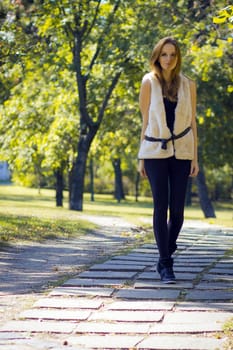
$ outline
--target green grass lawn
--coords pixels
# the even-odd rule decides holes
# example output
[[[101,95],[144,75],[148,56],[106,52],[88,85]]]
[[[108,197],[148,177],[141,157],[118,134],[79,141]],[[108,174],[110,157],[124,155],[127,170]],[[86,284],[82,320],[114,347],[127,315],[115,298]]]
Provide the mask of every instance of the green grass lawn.
[[[137,203],[133,197],[129,197],[120,203],[116,202],[111,195],[95,195],[95,201],[91,202],[89,193],[84,195],[84,200],[83,211],[72,211],[68,209],[68,195],[66,191],[64,194],[64,208],[57,208],[55,205],[55,194],[54,190],[42,189],[40,193],[35,189],[20,187],[12,185],[0,185],[0,242],[7,242],[17,240],[25,240],[40,241],[44,239],[61,237],[64,238],[75,237],[79,235],[84,234],[95,228],[95,225],[85,220],[85,215],[112,216],[118,216],[138,226],[150,226],[152,221],[153,206],[150,198],[140,198]],[[203,212],[197,204],[185,209],[185,218],[189,220],[201,220],[213,224],[231,227],[233,226],[232,210],[233,206],[226,203],[215,205],[217,219],[204,219]]]

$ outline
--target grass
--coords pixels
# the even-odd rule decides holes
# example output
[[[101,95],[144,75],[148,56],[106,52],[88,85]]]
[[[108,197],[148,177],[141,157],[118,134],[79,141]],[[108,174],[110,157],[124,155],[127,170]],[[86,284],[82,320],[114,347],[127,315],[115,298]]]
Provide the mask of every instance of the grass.
[[[225,336],[227,336],[227,341],[224,345],[224,350],[229,350],[233,349],[233,317],[232,317],[224,324],[223,329]]]
[[[118,204],[111,195],[95,195],[95,201],[91,202],[89,193],[84,195],[84,204],[83,211],[72,211],[68,209],[68,195],[65,191],[64,198],[64,208],[57,208],[55,205],[55,192],[52,190],[43,189],[38,194],[38,190],[10,185],[2,185],[0,188],[0,242],[9,242],[17,240],[23,240],[40,241],[46,239],[76,237],[92,230],[97,226],[86,220],[86,215],[109,216],[118,216],[135,225],[146,227],[151,226],[153,209],[151,198],[140,198],[137,203],[133,197],[130,197]],[[221,203],[215,206],[217,219],[204,219],[202,211],[197,204],[185,210],[185,219],[202,220],[211,224],[232,227],[232,213],[233,205],[226,203]]]
[[[96,228],[96,225],[80,218],[78,213],[64,208],[55,208],[54,191],[48,190],[42,190],[40,195],[36,189],[32,189],[14,186],[0,186],[0,240],[1,244],[14,241],[42,241],[46,239],[65,238],[70,238],[85,234]]]
[[[20,240],[41,241],[46,239],[63,238],[70,238],[79,236],[86,233],[96,226],[90,224],[84,221],[78,222],[59,219],[52,220],[48,219],[41,219],[34,217],[30,216],[26,216],[6,215],[0,214],[0,241],[5,242]]]

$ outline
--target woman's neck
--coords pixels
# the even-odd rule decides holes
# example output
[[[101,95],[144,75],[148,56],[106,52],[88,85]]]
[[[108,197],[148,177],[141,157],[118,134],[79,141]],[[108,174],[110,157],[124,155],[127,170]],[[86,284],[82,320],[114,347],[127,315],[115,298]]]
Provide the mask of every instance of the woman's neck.
[[[171,81],[171,72],[163,71],[162,74],[163,77],[166,82],[166,83],[170,83]]]

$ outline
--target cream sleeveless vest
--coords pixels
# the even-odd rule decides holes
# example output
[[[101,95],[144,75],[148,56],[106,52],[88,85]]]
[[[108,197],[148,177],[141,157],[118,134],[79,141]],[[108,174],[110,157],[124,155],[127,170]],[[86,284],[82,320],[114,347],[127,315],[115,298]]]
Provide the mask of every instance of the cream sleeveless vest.
[[[194,157],[194,142],[192,129],[190,129],[185,135],[177,139],[171,140],[167,142],[165,149],[162,147],[162,142],[152,142],[144,139],[141,143],[138,155],[138,159],[143,159],[166,158],[174,156],[178,159],[187,159],[192,160]],[[151,99],[149,109],[149,113],[148,124],[145,132],[146,138],[167,139],[173,137],[167,125],[166,120],[165,108],[164,106],[161,86],[159,82],[152,72],[146,74],[143,79],[149,79],[151,83]],[[178,135],[191,126],[192,114],[192,108],[190,86],[188,78],[181,74],[180,77],[180,84],[178,92],[178,100],[175,112],[175,118],[173,134]]]

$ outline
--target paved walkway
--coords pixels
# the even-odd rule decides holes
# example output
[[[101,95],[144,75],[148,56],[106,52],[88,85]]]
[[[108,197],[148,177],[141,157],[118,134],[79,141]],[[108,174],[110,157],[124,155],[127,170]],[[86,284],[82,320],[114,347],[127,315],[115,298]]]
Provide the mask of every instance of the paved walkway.
[[[175,271],[177,278],[177,285],[162,285],[156,270],[157,250],[153,244],[147,244],[122,255],[116,255],[116,250],[127,244],[133,243],[133,231],[123,234],[122,229],[110,227],[112,234],[103,233],[99,238],[102,244],[98,244],[98,236],[84,237],[66,247],[72,269],[77,268],[77,274],[43,295],[37,296],[34,304],[20,311],[14,319],[3,322],[0,328],[0,349],[9,350],[24,350],[33,349],[37,350],[86,349],[162,349],[205,350],[224,349],[225,338],[222,332],[222,326],[232,315],[232,305],[233,293],[232,288],[233,258],[229,253],[233,239],[233,230],[204,225],[197,222],[185,224],[179,239],[179,249],[175,257]],[[32,249],[30,263],[40,264],[40,274],[36,276],[29,272],[29,278],[25,280],[26,286],[32,278],[43,279],[43,267],[47,266],[45,261],[51,247],[46,247],[44,253],[34,256]],[[98,247],[106,250],[111,254],[115,251],[114,256],[96,264],[84,265],[93,260]],[[20,284],[22,288],[21,291],[26,292],[21,283],[7,283],[7,278],[2,290],[2,300],[11,293],[15,293]],[[51,265],[61,269],[63,255],[62,250],[58,250],[56,258]],[[86,250],[86,261],[81,261],[85,256],[84,240],[92,245]],[[17,272],[14,277],[23,282]],[[81,262],[77,263],[77,254]]]

